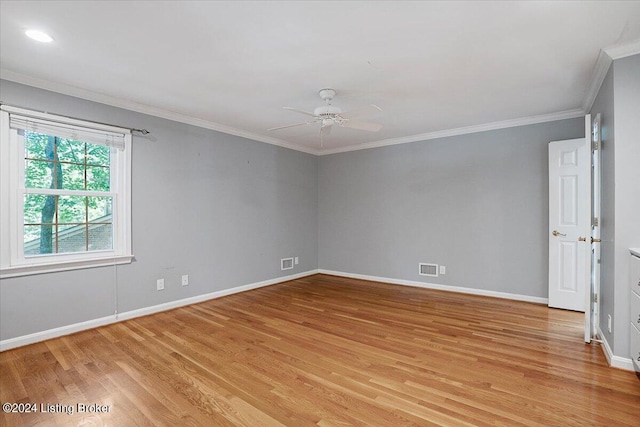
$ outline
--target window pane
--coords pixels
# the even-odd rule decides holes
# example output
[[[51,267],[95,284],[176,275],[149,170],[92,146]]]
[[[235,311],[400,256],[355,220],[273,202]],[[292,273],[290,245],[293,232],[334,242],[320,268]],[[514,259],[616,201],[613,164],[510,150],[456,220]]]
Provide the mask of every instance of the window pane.
[[[113,197],[88,197],[88,215],[89,213],[88,222],[111,222],[112,209]]]
[[[81,141],[77,141],[61,138],[57,138],[57,156],[59,161],[62,162],[76,163],[85,164],[85,143]]]
[[[86,223],[86,209],[87,197],[81,196],[58,196],[58,221],[61,223]]]
[[[94,225],[89,225],[89,251],[102,250],[108,250],[113,249],[113,229],[112,224],[98,224]]]
[[[24,251],[25,255],[35,255],[56,253],[56,239],[55,235],[56,227],[52,225],[48,224],[47,225],[27,226],[24,227]]]
[[[50,162],[38,160],[25,160],[25,187],[30,188],[50,188],[51,184],[51,173]]]
[[[41,226],[24,226],[24,255],[35,255],[40,254],[40,240]]]
[[[48,197],[49,199],[48,212],[52,212],[55,213],[55,196],[49,196],[38,194],[29,194],[24,196],[24,224],[38,224],[42,222],[43,211],[45,214],[44,207]]]
[[[45,188],[61,188],[61,181],[52,182],[53,178],[53,174],[56,174],[57,180],[62,172],[59,163],[57,168],[54,168],[55,163],[51,161],[41,160],[31,160],[27,159],[25,162],[25,188],[32,188],[40,189]]]
[[[110,162],[111,148],[106,146],[97,145],[91,144],[87,144],[87,152],[86,163],[89,165],[96,165],[109,166]]]
[[[68,164],[64,163],[61,164],[62,186],[57,188],[72,190],[85,190],[85,166],[82,164]]]
[[[86,228],[85,224],[78,225],[60,228],[55,239],[55,243],[57,246],[57,253],[85,252],[87,247],[86,232]]]
[[[25,131],[25,157],[27,158],[46,159],[45,150],[48,140],[48,136],[43,134],[32,132]]]
[[[110,169],[106,167],[87,166],[87,190],[96,191],[110,191]]]

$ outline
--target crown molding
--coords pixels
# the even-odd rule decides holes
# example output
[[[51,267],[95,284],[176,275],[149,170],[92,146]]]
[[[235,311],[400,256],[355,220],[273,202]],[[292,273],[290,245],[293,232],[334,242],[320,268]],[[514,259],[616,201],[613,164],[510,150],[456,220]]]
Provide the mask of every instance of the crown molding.
[[[613,59],[615,60],[638,54],[640,54],[640,39],[624,44],[610,47],[603,50]]]
[[[227,126],[214,122],[135,102],[101,93],[83,89],[73,86],[41,79],[4,69],[0,69],[0,78],[10,81],[78,98],[153,116],[212,130],[281,147],[316,155],[318,154],[318,150],[288,143],[276,138],[271,138]]]
[[[601,49],[595,66],[593,70],[589,87],[582,104],[582,109],[586,112],[590,111],[608,71],[613,61],[638,54],[640,54],[640,39],[632,42],[624,44]]]
[[[438,131],[378,141],[333,149],[321,150],[318,155],[325,155],[388,146],[455,136],[521,126],[554,121],[574,118],[584,116],[585,112],[581,109],[574,109],[560,112],[508,120],[458,128]]]
[[[425,133],[398,138],[394,138],[332,149],[316,149],[293,144],[274,138],[267,137],[205,120],[135,102],[88,90],[25,75],[4,69],[0,69],[0,78],[22,84],[115,107],[208,129],[240,137],[318,156],[415,142],[501,129],[579,117],[584,115],[586,110],[582,109],[577,109],[541,115],[438,131]]]
[[[613,61],[612,57],[608,53],[603,50],[600,50],[598,58],[591,75],[590,84],[582,104],[582,109],[586,112],[590,111],[608,71]]]

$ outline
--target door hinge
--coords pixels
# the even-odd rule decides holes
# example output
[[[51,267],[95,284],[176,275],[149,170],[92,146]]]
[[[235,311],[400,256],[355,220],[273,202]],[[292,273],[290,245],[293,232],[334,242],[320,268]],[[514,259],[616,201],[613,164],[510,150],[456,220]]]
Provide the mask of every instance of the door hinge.
[[[592,151],[597,151],[599,149],[599,145],[598,141],[592,141]]]
[[[593,294],[593,301],[594,303],[598,303],[598,296],[597,294]]]
[[[592,220],[592,226],[597,227],[599,226],[599,219],[598,217],[594,217]]]

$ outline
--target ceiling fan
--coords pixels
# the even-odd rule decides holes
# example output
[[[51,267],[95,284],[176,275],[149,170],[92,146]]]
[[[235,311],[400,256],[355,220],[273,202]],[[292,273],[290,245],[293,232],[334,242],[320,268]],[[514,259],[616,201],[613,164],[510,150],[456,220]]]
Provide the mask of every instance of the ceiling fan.
[[[372,104],[358,108],[345,112],[339,107],[330,104],[337,92],[334,89],[326,88],[319,91],[319,96],[325,101],[325,105],[315,108],[312,113],[291,107],[282,107],[285,109],[306,115],[312,117],[309,121],[271,128],[267,130],[272,131],[288,128],[307,125],[320,124],[320,131],[321,147],[323,143],[323,137],[329,135],[334,124],[336,124],[342,127],[374,132],[378,131],[382,128],[382,124],[355,120],[352,119],[354,118],[376,113],[383,110],[376,105]]]

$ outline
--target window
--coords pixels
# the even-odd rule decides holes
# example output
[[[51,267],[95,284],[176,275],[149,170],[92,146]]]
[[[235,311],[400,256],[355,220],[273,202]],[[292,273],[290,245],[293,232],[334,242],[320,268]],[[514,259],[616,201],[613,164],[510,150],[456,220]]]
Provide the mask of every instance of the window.
[[[6,277],[130,262],[132,258],[130,231],[130,155],[131,135],[129,130],[10,107],[2,106],[1,116],[0,165],[1,205],[0,209],[1,255],[1,277]]]

